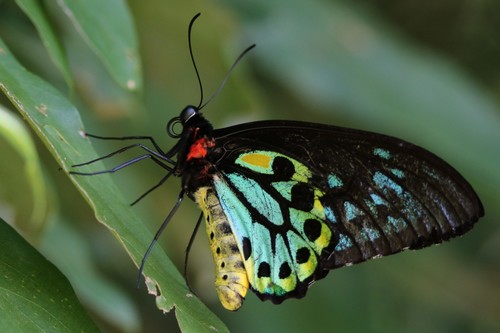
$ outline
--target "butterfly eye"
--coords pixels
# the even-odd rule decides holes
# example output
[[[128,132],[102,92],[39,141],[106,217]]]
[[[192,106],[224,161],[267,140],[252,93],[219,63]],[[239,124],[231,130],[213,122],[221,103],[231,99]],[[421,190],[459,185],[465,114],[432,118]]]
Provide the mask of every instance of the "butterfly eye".
[[[178,138],[181,136],[182,130],[181,131],[177,131],[175,128],[179,126],[180,124],[182,128],[182,123],[180,117],[174,117],[168,122],[166,128],[168,135],[172,138]]]
[[[180,115],[180,120],[182,124],[183,125],[184,125],[193,117],[198,114],[199,114],[199,112],[197,108],[193,106],[188,106],[184,108]]]

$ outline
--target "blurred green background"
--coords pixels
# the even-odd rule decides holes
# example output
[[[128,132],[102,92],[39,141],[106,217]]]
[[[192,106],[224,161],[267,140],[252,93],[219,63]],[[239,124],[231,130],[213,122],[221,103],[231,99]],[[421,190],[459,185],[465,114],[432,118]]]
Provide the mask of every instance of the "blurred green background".
[[[352,127],[393,135],[425,147],[448,161],[470,181],[482,200],[487,214],[469,234],[446,244],[377,260],[331,272],[325,279],[314,285],[304,299],[287,301],[277,306],[249,294],[242,309],[233,314],[222,309],[213,287],[213,265],[203,228],[190,253],[189,278],[195,293],[235,332],[425,332],[500,332],[500,204],[499,200],[500,176],[500,2],[452,0],[424,3],[415,0],[353,1],[241,1],[127,1],[139,42],[143,79],[141,92],[129,92],[117,84],[59,7],[50,1],[43,2],[67,53],[75,87],[69,89],[61,72],[54,66],[30,21],[13,1],[0,1],[0,36],[26,67],[63,91],[80,110],[87,132],[108,136],[151,135],[166,149],[175,142],[165,134],[166,123],[187,104],[198,104],[199,91],[187,49],[187,25],[196,12],[203,12],[193,31],[193,47],[207,96],[214,92],[234,60],[244,48],[253,43],[258,45],[236,68],[221,93],[203,111],[216,127],[263,119],[294,119]],[[13,166],[24,157],[0,137],[0,217],[17,226],[34,245],[66,274],[86,308],[105,332],[174,332],[179,330],[173,312],[165,315],[156,309],[153,297],[135,287],[137,270],[118,242],[95,218],[90,208],[33,132],[40,167],[33,175],[42,185],[45,195],[33,189],[34,184]],[[187,199],[159,242],[182,271],[184,251],[200,210]],[[179,191],[179,179],[172,180],[132,208],[154,233],[174,203]],[[161,178],[165,172],[147,161],[112,175],[130,203]],[[121,143],[93,142],[101,155],[119,148]],[[133,153],[106,162],[109,167],[119,164]],[[0,102],[16,114],[15,108],[1,95]]]

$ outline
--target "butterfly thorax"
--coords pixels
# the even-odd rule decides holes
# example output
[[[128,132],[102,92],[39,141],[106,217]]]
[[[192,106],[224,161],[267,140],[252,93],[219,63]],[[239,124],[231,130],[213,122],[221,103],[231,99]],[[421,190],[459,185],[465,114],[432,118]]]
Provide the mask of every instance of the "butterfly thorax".
[[[177,176],[182,177],[182,188],[191,196],[199,188],[208,185],[214,172],[214,165],[211,157],[214,156],[215,140],[212,134],[213,127],[194,106],[188,106],[182,112],[179,118],[183,126],[183,129],[178,142],[177,151],[177,162],[173,173]]]

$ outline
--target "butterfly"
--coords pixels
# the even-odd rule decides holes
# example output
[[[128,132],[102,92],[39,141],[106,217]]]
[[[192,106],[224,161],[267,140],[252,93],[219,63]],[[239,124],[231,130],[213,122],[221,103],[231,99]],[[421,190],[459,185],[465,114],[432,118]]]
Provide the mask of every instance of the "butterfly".
[[[142,139],[150,141],[154,148],[136,143],[104,157],[109,157],[133,146],[140,146],[148,153],[125,163],[119,169],[149,157],[168,172],[157,187],[172,175],[182,178],[179,199],[158,231],[143,260],[141,270],[152,247],[186,196],[198,203],[206,222],[206,229],[215,266],[215,287],[222,305],[229,310],[240,309],[249,288],[260,298],[278,303],[290,297],[303,298],[312,283],[325,277],[330,270],[409,249],[418,249],[465,234],[484,213],[481,201],[467,181],[451,166],[430,152],[410,143],[390,136],[329,125],[285,120],[257,121],[216,130],[200,111],[205,104],[188,106],[168,123],[168,134],[178,142],[165,153],[152,137],[127,137],[114,139]],[[92,175],[97,173],[71,172],[82,175]],[[189,41],[191,57],[199,78]],[[175,132],[173,128],[181,126],[181,132]],[[236,62],[253,46],[244,51]],[[189,38],[192,24],[199,14],[190,23]],[[111,138],[88,135],[102,139]],[[86,165],[94,160],[74,167]]]

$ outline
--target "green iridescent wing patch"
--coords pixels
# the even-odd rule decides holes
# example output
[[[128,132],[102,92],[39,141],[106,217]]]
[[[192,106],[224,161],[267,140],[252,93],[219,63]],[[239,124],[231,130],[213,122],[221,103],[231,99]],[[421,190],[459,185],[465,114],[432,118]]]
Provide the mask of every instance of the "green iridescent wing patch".
[[[213,186],[242,253],[250,285],[260,298],[279,303],[287,298],[304,296],[311,282],[324,277],[331,269],[410,249],[415,249],[441,242],[467,231],[482,213],[482,206],[470,186],[454,169],[431,153],[409,143],[386,136],[322,125],[276,121],[239,125],[229,129],[216,130],[217,140],[226,151],[224,159],[220,160]]]
[[[239,247],[244,255],[244,262],[250,285],[262,298],[282,299],[292,295],[296,296],[305,292],[310,281],[314,280],[323,253],[330,253],[326,250],[331,244],[332,233],[327,223],[320,199],[323,193],[317,189],[309,188],[308,182],[312,175],[307,167],[295,160],[278,153],[267,151],[253,151],[239,156],[236,162],[242,167],[267,176],[267,183],[261,183],[257,180],[236,172],[225,174],[223,178],[216,178],[213,183],[222,207],[235,234]],[[280,173],[272,171],[279,166]]]

